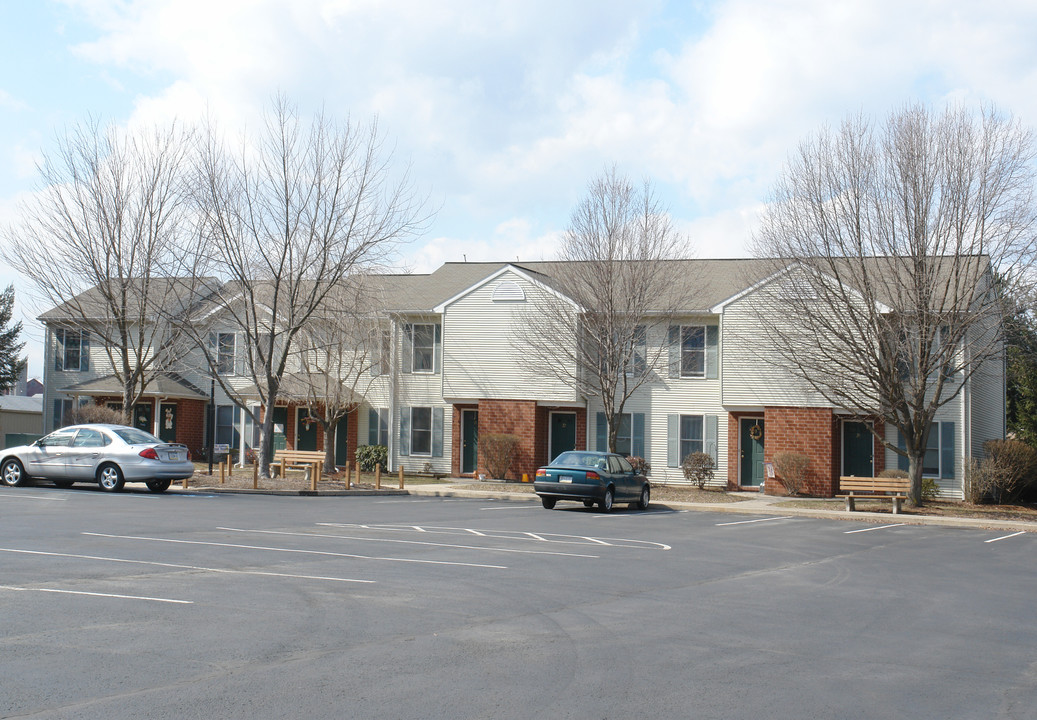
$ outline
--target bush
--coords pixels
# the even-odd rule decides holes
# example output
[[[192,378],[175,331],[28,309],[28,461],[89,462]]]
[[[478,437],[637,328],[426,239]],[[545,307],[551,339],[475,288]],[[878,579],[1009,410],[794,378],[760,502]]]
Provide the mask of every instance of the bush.
[[[486,434],[479,437],[479,451],[483,458],[483,463],[492,478],[504,480],[517,454],[519,439],[515,434]]]
[[[635,472],[644,475],[650,474],[651,466],[644,458],[636,456],[631,456],[626,458],[633,468]]]
[[[898,469],[886,469],[879,473],[878,477],[883,478],[890,478],[905,479],[909,477],[908,473],[906,471]]]
[[[356,452],[356,460],[364,472],[374,472],[377,465],[381,465],[383,469],[387,468],[388,450],[386,446],[382,445],[362,445],[357,447]]]
[[[716,464],[711,455],[701,452],[696,452],[688,455],[684,460],[681,466],[686,479],[696,484],[699,489],[703,489],[705,485],[713,479]]]
[[[64,425],[70,425],[90,423],[117,424],[126,424],[121,410],[116,410],[107,406],[90,403],[85,405],[75,406],[64,415],[63,420]]]
[[[939,486],[936,480],[932,478],[922,478],[921,497],[924,502],[930,502],[936,500],[939,492]]]
[[[981,464],[978,480],[982,496],[990,493],[999,504],[1013,502],[1033,487],[1037,478],[1037,450],[1022,441],[1014,440],[992,440],[983,444],[986,457]]]
[[[792,452],[779,452],[774,455],[774,461],[776,476],[785,487],[787,495],[795,495],[803,492],[807,489],[810,458],[804,454]]]

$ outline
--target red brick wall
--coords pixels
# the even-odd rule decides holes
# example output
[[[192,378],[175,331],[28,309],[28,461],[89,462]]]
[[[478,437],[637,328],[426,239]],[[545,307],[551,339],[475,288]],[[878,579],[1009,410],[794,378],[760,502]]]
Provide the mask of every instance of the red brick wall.
[[[453,405],[452,411],[451,460],[451,474],[455,477],[461,477],[461,456],[462,430],[461,423],[463,410],[479,410],[479,405],[466,404],[464,405]],[[479,426],[480,432],[482,428],[481,418],[480,417]],[[475,476],[477,473],[471,473],[467,476]]]
[[[194,459],[202,459],[202,452],[205,447],[205,417],[208,406],[207,401],[201,400],[178,400],[177,404],[176,417],[176,435],[177,441],[188,446]]]
[[[764,414],[765,420],[764,453],[766,462],[772,462],[776,453],[783,452],[795,452],[807,455],[811,460],[808,475],[807,493],[828,498],[834,494],[840,466],[840,434],[841,424],[830,408],[767,407]],[[770,479],[766,481],[767,493],[784,493],[784,488],[779,481]]]
[[[479,414],[479,434],[481,438],[489,434],[507,433],[516,435],[519,439],[517,453],[509,474],[509,479],[521,479],[523,472],[533,477],[538,466],[537,443],[537,429],[538,409],[535,401],[515,400],[480,400],[478,408]],[[483,465],[482,453],[480,451],[479,472],[486,472]]]

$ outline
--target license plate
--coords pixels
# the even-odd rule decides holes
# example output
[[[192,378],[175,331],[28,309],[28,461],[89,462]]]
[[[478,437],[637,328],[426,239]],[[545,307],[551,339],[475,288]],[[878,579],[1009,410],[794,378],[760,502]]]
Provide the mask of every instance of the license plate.
[[[572,483],[573,479],[571,476],[560,476],[559,478],[559,482],[562,483]]]
[[[169,457],[170,461],[182,461],[184,456],[179,452],[170,452]]]

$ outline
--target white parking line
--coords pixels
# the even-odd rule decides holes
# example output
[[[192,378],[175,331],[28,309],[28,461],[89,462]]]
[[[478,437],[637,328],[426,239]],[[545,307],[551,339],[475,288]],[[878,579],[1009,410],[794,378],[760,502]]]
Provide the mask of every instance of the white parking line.
[[[600,556],[582,554],[547,551],[526,550],[509,548],[500,548],[431,542],[425,541],[406,540],[397,538],[370,538],[332,534],[307,533],[253,529],[245,529],[225,527],[218,527],[217,529],[235,532],[279,535],[288,536],[355,540],[371,542],[381,542],[416,545],[447,548],[536,555],[549,555],[597,559]],[[417,531],[426,532],[423,528],[411,528]]]
[[[194,604],[193,601],[175,599],[105,593],[67,590],[62,589],[38,587],[30,587],[0,586],[0,590],[23,591],[27,591],[53,593],[125,599],[149,601],[178,604]]]
[[[168,568],[217,573],[266,576],[296,579],[323,580],[356,583],[374,584],[373,580],[280,573],[264,571],[252,571],[218,568],[152,561],[136,560],[101,556],[6,548],[0,548],[0,552],[4,552],[57,557],[146,565]]]
[[[140,536],[119,535],[102,533],[84,532],[83,535],[118,539],[137,540],[181,544],[256,550],[335,557],[341,557],[357,559],[422,564],[457,566],[493,569],[507,569],[507,566],[460,562],[403,558],[381,557],[326,551],[271,547],[272,546],[255,546],[238,544]]]
[[[844,534],[852,534],[872,531],[876,530],[885,529],[903,526],[906,524],[904,523],[899,523],[897,524],[883,525],[848,531],[844,531]]]
[[[584,545],[589,543],[594,544],[627,548],[670,550],[671,546],[659,542],[621,538],[598,538],[585,536],[539,532],[533,533],[517,530],[494,530],[483,528],[478,530],[466,528],[443,526],[419,526],[422,532],[432,534],[465,535],[472,534],[499,539],[516,540],[536,540],[541,542]],[[367,524],[320,522],[317,526],[353,529],[402,532],[414,532],[414,526],[399,524]]]
[[[58,494],[45,496],[29,495],[21,493],[12,492],[9,494],[6,492],[0,492],[0,499],[26,499],[52,501],[64,501],[68,498],[63,494]]]
[[[1010,538],[1026,534],[1025,531],[1020,531],[1018,532],[984,541],[984,543],[991,543]]]
[[[788,519],[792,516],[778,516],[776,517],[772,517],[750,520],[721,523],[717,523],[716,526],[729,526],[773,521],[775,520]]]
[[[507,506],[489,507],[479,508],[483,511],[492,511],[509,510],[507,511],[520,510],[524,511],[533,510],[540,510],[540,506],[528,506],[517,505],[513,506]]]

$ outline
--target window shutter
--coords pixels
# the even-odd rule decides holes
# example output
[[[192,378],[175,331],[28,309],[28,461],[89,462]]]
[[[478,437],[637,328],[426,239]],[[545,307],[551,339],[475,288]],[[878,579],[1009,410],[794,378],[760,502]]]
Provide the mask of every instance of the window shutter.
[[[706,345],[705,362],[706,360],[706,379],[717,379],[718,375],[718,341],[719,327],[715,325],[707,325],[705,329],[706,333],[705,339]]]
[[[89,371],[90,367],[90,346],[89,331],[81,331],[80,366],[80,370],[85,371]]]
[[[898,469],[907,472],[909,471],[909,459],[904,455],[897,454],[897,459]],[[906,444],[902,433],[898,428],[897,433],[897,444],[899,449],[906,449]]]
[[[704,452],[711,456],[715,465],[719,466],[718,451],[718,416],[714,414],[705,414],[704,435]]]
[[[410,407],[401,407],[400,412],[400,440],[399,455],[404,456],[409,455],[410,441]]]
[[[941,441],[941,479],[950,479],[954,478],[955,462],[956,457],[955,448],[955,423],[945,421],[940,423]]]
[[[596,415],[596,449],[601,452],[607,451],[607,426],[604,412],[598,412]]]
[[[647,353],[647,330],[644,325],[640,325],[635,328],[634,354],[635,358],[633,371],[638,376],[643,375],[647,369],[646,365]],[[636,455],[642,458],[643,455]]]
[[[678,434],[679,426],[679,415],[675,414],[667,414],[667,467],[679,467],[680,463],[679,452],[679,438]]]
[[[432,453],[433,457],[443,457],[444,447],[444,408],[435,406],[432,410]]]
[[[63,371],[64,353],[64,329],[58,328],[54,330],[55,345],[54,366],[54,370],[59,371]]]
[[[434,374],[440,374],[442,366],[442,328],[440,324],[436,324],[434,327],[434,351],[433,370]]]
[[[234,333],[234,358],[235,362],[234,366],[236,375],[241,376],[246,375],[245,364],[245,349],[243,340],[245,336]]]
[[[668,373],[668,378],[679,378],[681,366],[680,327],[672,324],[668,329],[669,370]]]
[[[638,457],[645,457],[645,417],[644,413],[632,413],[632,438],[631,447],[632,455]]]
[[[412,336],[413,332],[413,325],[407,322],[403,327],[402,350],[402,356],[401,360],[403,373],[411,373],[413,362],[412,358],[413,354]]]
[[[371,447],[379,444],[378,430],[379,428],[379,420],[378,411],[373,408],[369,408],[369,422],[368,443]]]

